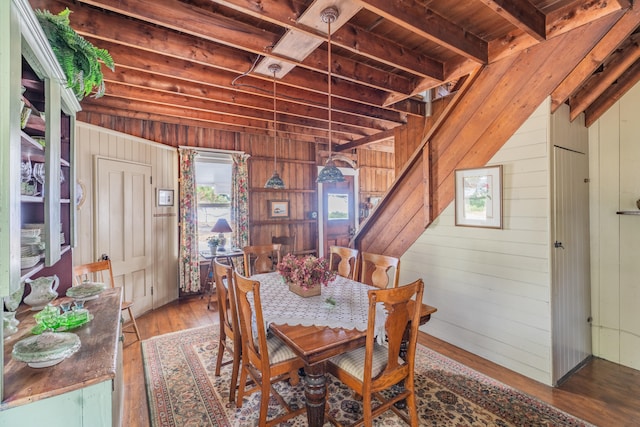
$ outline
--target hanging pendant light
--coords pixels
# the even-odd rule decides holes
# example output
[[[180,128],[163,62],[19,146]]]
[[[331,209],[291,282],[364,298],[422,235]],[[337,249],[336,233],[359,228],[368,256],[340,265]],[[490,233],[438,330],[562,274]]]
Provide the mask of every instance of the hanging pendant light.
[[[283,181],[280,177],[277,171],[277,132],[276,109],[276,73],[281,70],[281,65],[273,63],[268,66],[268,68],[273,74],[273,115],[274,137],[274,170],[273,175],[269,178],[264,187],[271,189],[286,189]]]
[[[332,149],[332,97],[331,99],[332,89],[331,72],[332,68],[331,55],[331,23],[336,21],[339,15],[338,10],[334,7],[328,7],[322,11],[321,16],[322,21],[327,23],[328,29],[328,114],[329,155],[324,167],[318,175],[317,180],[318,183],[327,183],[344,182],[345,179],[342,173],[336,166],[332,158],[331,147]]]

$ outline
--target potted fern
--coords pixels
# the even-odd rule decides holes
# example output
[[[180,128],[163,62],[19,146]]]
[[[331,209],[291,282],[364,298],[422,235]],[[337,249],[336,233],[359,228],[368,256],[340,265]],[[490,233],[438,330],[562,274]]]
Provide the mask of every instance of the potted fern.
[[[114,70],[114,62],[107,50],[98,48],[78,34],[70,25],[69,16],[71,12],[67,7],[56,15],[46,10],[35,10],[36,16],[48,39],[53,51],[67,78],[67,86],[72,89],[77,99],[80,100],[94,92],[94,97],[101,97],[105,92],[105,87],[100,59],[108,69]]]

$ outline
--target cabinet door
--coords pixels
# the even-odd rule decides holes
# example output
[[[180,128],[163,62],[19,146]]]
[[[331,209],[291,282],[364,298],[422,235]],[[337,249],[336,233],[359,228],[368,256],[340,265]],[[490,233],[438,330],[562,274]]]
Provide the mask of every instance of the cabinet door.
[[[20,28],[17,13],[11,2],[2,1],[0,7],[0,77],[0,109],[0,166],[0,215],[0,273],[4,279],[0,281],[0,296],[8,295],[11,290],[18,289],[20,281],[20,236],[15,230],[20,230],[20,169],[21,165],[20,152],[20,62],[11,60],[11,58],[20,58],[21,44]]]
[[[45,106],[46,118],[45,139],[46,143],[45,154],[45,198],[44,202],[45,216],[45,234],[47,239],[45,247],[45,266],[52,266],[60,260],[61,255],[60,225],[61,221],[60,208],[60,161],[61,155],[60,142],[61,134],[60,125],[61,121],[60,84],[48,78],[45,81]]]

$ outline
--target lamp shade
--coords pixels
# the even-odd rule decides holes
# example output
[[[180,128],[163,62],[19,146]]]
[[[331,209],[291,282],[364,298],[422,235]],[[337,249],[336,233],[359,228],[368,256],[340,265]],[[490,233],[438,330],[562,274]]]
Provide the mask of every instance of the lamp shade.
[[[232,230],[229,224],[226,219],[222,218],[219,218],[216,223],[211,230],[211,232],[218,233],[227,233],[232,232]]]
[[[276,170],[273,174],[269,179],[265,185],[265,188],[276,189],[285,189],[285,186],[283,181],[280,177]]]
[[[324,167],[318,175],[317,180],[318,183],[329,183],[344,182],[345,179],[342,173],[336,166],[332,159],[328,159]]]

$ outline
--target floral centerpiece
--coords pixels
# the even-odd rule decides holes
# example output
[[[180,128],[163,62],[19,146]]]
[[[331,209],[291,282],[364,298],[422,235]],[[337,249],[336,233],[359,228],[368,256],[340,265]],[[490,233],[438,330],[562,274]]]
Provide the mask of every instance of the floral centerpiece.
[[[277,270],[284,280],[288,284],[291,291],[301,296],[309,296],[320,295],[322,285],[327,286],[330,281],[334,279],[336,274],[329,269],[328,259],[322,258],[318,258],[314,256],[297,257],[288,253],[277,265]]]

